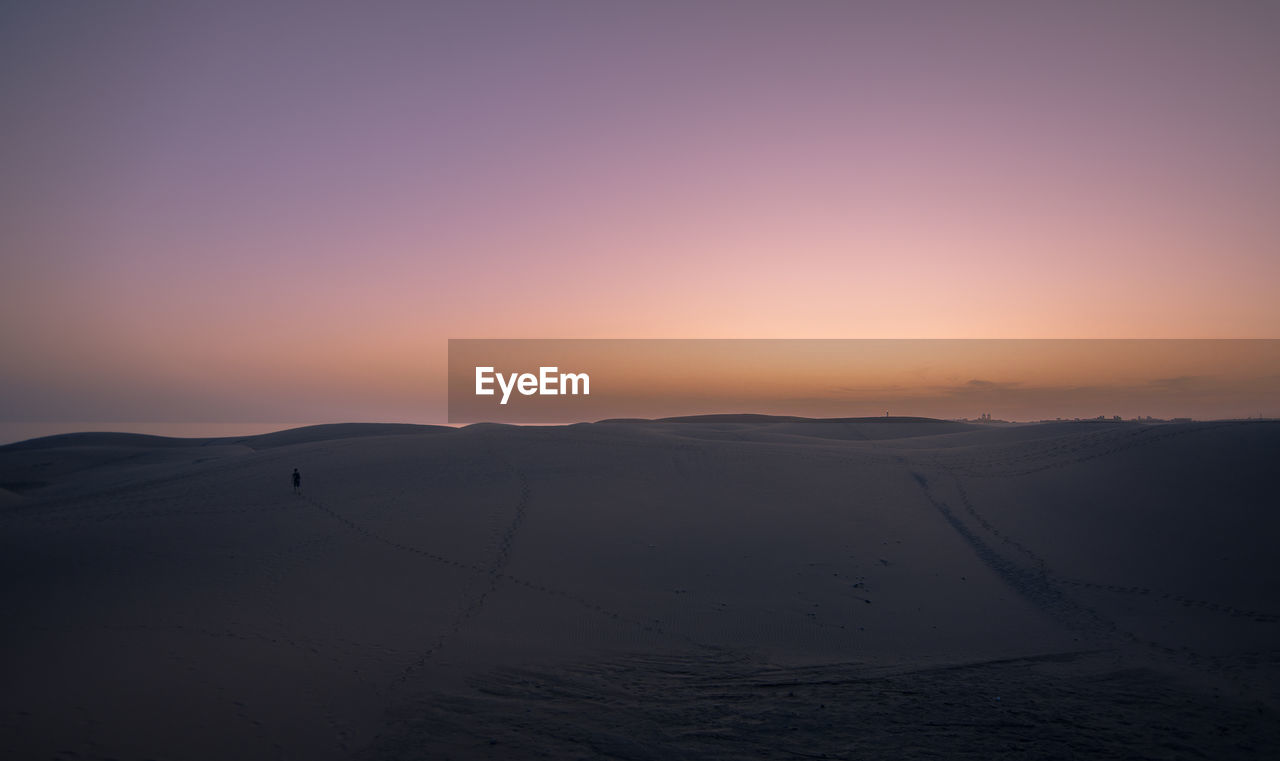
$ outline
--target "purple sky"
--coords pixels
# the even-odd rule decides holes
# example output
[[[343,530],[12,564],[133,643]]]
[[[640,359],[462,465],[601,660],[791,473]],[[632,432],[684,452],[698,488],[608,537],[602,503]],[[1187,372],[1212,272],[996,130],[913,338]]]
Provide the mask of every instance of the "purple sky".
[[[0,89],[6,106],[0,143],[0,420],[392,420],[443,421],[447,337],[1277,337],[1280,318],[1280,4],[1263,2],[731,2],[662,3],[21,3],[0,9]]]

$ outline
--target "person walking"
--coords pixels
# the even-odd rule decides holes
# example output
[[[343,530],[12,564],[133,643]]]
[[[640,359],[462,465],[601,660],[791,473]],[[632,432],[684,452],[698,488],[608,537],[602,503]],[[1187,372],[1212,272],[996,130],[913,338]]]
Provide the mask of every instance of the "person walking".
[[[301,494],[301,475],[297,468],[294,468],[292,475],[293,492],[296,494]]]

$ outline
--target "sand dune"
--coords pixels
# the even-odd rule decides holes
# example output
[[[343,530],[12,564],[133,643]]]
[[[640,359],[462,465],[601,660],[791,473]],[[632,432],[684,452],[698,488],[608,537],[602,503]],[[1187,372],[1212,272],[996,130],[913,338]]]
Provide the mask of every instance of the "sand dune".
[[[1106,423],[997,427],[897,418],[823,420],[716,416],[549,427],[320,426],[254,437],[188,440],[78,433],[0,447],[0,519],[5,689],[0,700],[0,744],[18,758],[885,758],[1274,757],[1280,753],[1280,566],[1273,548],[1280,531],[1272,464],[1280,457],[1280,423],[1254,422],[1147,425]],[[304,494],[295,497],[286,479],[295,466],[304,473]]]

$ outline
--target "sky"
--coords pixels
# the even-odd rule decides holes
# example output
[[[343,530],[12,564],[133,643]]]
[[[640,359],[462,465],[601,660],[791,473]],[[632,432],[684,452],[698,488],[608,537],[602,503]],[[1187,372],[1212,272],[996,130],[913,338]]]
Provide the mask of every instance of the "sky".
[[[750,413],[824,418],[898,416],[1019,421],[1105,417],[1227,419],[1280,416],[1280,339],[620,339],[453,339],[449,341],[449,422],[564,423],[623,418],[659,418],[685,415]]]
[[[1280,325],[1280,3],[1223,2],[586,2],[433,2],[5,3],[0,18],[0,326],[0,421],[444,421],[448,338],[1276,338]]]

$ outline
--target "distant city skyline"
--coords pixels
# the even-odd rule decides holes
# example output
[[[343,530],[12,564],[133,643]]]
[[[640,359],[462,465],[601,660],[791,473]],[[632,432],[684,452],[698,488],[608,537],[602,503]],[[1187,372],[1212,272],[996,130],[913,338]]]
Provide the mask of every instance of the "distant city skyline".
[[[1280,338],[1280,214],[1280,4],[1256,2],[901,3],[745,2],[683,3],[426,3],[10,4],[0,11],[0,92],[10,106],[0,143],[0,421],[446,421],[446,340],[460,338]],[[1173,414],[1178,411],[1097,408],[1093,415]]]

